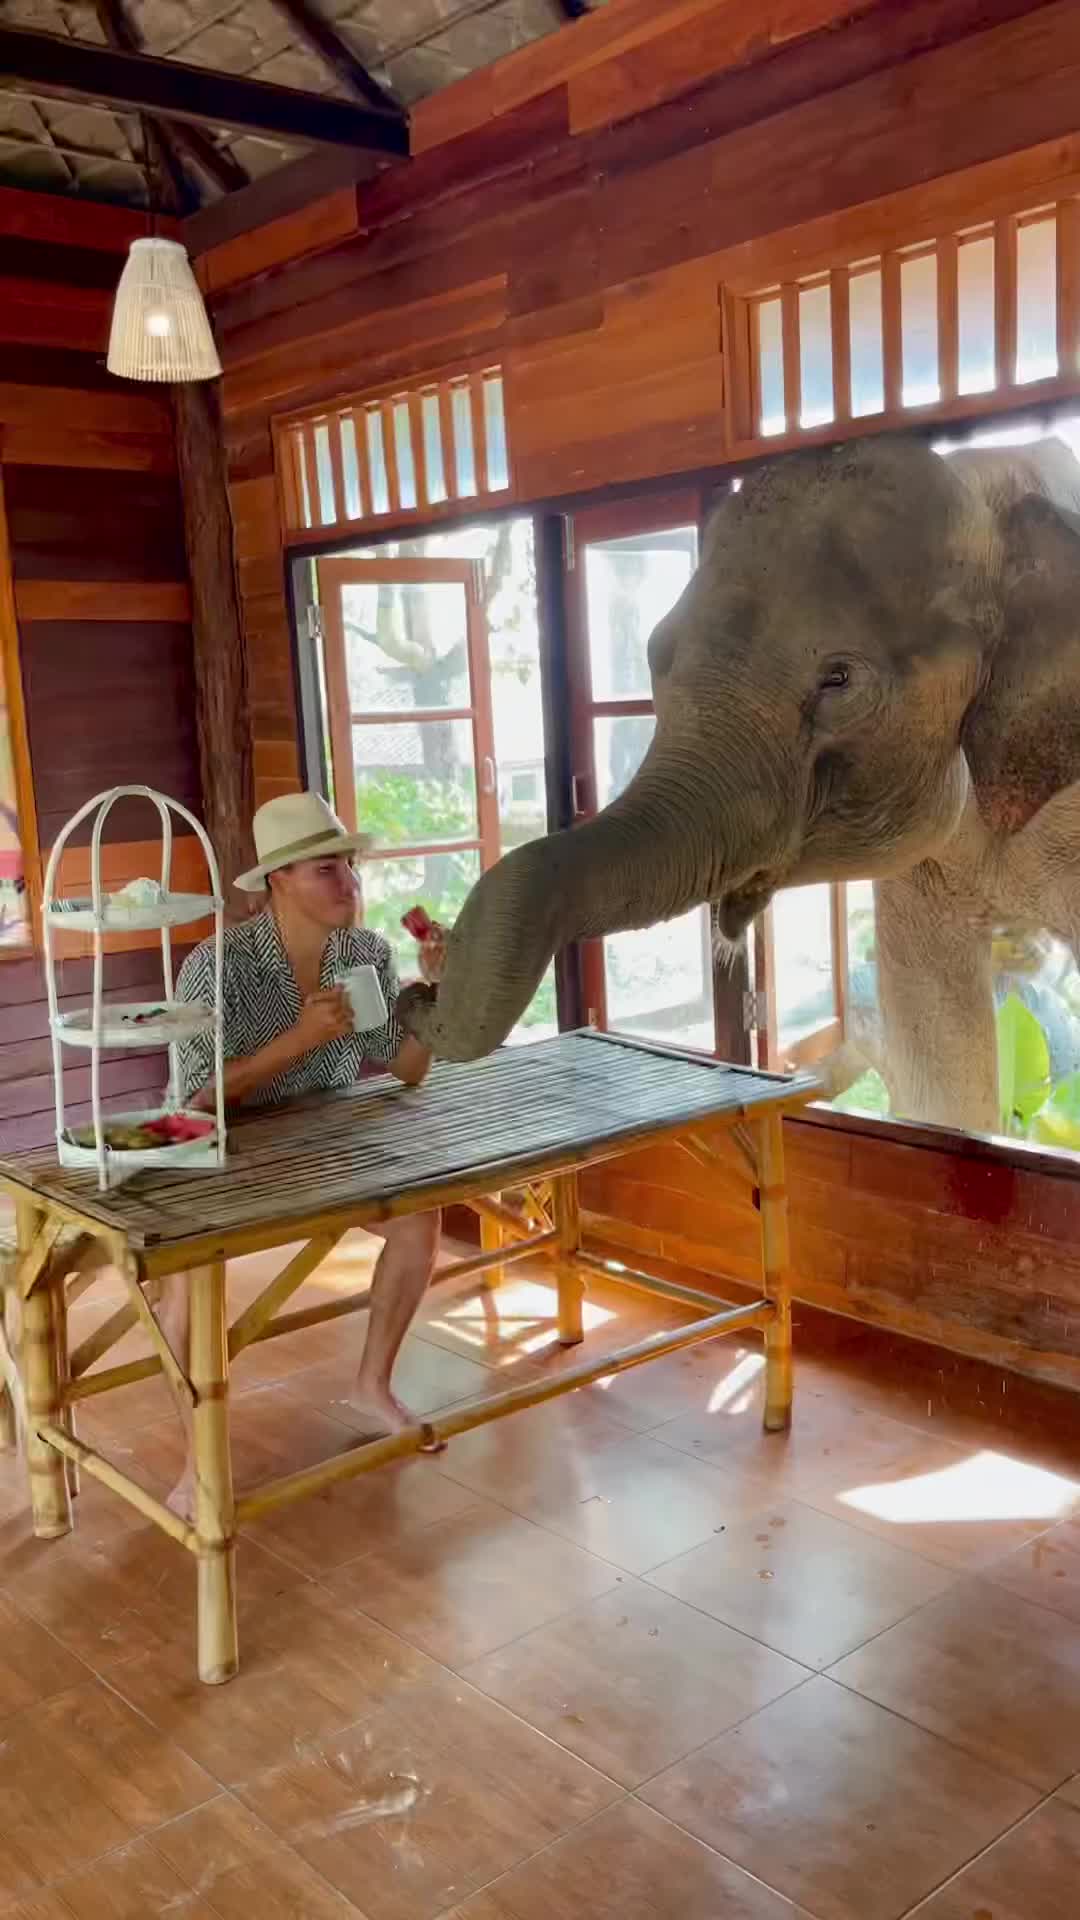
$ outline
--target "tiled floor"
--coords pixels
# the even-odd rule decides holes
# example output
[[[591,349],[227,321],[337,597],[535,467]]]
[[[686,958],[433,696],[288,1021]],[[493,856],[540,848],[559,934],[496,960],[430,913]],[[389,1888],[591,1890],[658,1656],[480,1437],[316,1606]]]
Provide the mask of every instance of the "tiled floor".
[[[252,1526],[240,1552],[242,1673],[228,1688],[203,1689],[193,1675],[193,1568],[182,1552],[85,1479],[75,1534],[58,1544],[33,1541],[19,1462],[0,1456],[0,1907],[8,1920],[525,1920],[1062,1920],[1075,1909],[1080,1857],[1080,1421],[1074,1400],[849,1324],[799,1313],[797,1425],[787,1440],[760,1431],[761,1351],[717,1342],[460,1438],[446,1454],[385,1470]],[[358,1420],[347,1396],[363,1322],[341,1321],[250,1350],[237,1364],[234,1426],[239,1484],[295,1468],[355,1442]],[[561,1364],[546,1286],[518,1277],[497,1295],[434,1290],[403,1358],[399,1389],[425,1411]],[[160,1492],[178,1472],[180,1436],[165,1388],[150,1381],[85,1407],[81,1431]],[[661,1324],[650,1302],[597,1284],[588,1301],[589,1346],[599,1352]],[[371,1243],[355,1235],[304,1289],[310,1297],[354,1289],[370,1263]],[[108,1280],[76,1308],[76,1340],[111,1306]],[[256,1292],[271,1263],[250,1260],[232,1274],[237,1302]]]

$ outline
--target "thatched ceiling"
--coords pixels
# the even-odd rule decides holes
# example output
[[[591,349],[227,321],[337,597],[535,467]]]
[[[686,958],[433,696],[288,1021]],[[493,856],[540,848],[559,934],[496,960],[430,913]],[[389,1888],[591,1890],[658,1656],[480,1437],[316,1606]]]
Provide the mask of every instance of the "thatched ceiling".
[[[575,9],[558,0],[306,0],[379,83],[404,107],[543,35],[560,30]],[[148,197],[143,134],[137,115],[33,92],[26,84],[8,79],[0,91],[0,183],[143,206]],[[356,99],[356,95],[312,47],[277,0],[118,0],[137,46],[146,53],[228,74],[241,75],[317,94]],[[107,0],[0,0],[1,24],[60,35],[101,46],[109,43],[103,23]],[[207,135],[236,162],[231,185],[259,177],[297,157],[304,149],[271,136],[210,128]],[[191,201],[210,202],[224,190],[187,151],[181,157]]]

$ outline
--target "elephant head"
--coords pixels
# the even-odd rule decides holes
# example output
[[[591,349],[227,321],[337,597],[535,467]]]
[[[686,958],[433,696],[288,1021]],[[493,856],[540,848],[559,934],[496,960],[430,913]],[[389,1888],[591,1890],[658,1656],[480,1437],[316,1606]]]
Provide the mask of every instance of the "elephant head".
[[[881,438],[792,456],[755,473],[717,509],[696,575],[648,644],[657,720],[653,743],[630,786],[593,821],[515,849],[479,881],[452,932],[441,989],[411,994],[403,1014],[409,1026],[444,1058],[474,1058],[499,1045],[528,1004],[554,951],[571,940],[654,924],[706,901],[715,903],[724,935],[736,940],[778,888],[828,878],[879,876],[909,868],[934,853],[954,831],[967,801],[970,777],[960,735],[1000,624],[996,522],[992,509],[951,465],[920,440]]]

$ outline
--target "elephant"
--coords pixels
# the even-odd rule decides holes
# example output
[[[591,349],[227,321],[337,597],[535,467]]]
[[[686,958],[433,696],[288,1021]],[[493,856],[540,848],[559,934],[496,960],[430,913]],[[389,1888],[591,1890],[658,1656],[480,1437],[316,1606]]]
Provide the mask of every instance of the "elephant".
[[[1061,439],[940,454],[921,435],[881,435],[793,453],[759,467],[714,512],[696,574],[648,641],[657,729],[633,781],[591,821],[516,848],[478,880],[452,930],[439,989],[407,989],[401,1010],[407,1025],[442,1058],[472,1060],[500,1045],[534,993],[553,952],[570,941],[653,924],[710,901],[724,939],[736,943],[778,889],[815,882],[871,878],[875,890],[877,975],[892,1107],[897,1116],[984,1132],[999,1131],[991,941],[997,928],[1043,929],[1080,952],[1080,466]]]

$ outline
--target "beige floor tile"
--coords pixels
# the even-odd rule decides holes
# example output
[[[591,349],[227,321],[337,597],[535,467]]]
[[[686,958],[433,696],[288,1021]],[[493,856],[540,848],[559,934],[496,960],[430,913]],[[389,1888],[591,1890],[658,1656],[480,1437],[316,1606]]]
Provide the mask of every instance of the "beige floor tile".
[[[72,1909],[63,1901],[58,1893],[46,1892],[39,1896],[20,1901],[13,1905],[5,1904],[2,1909],[4,1920],[72,1920]],[[206,1920],[205,1916],[197,1914],[193,1916],[180,1915],[180,1920]]]
[[[365,1554],[394,1543],[425,1526],[450,1518],[477,1503],[477,1496],[439,1471],[433,1459],[423,1458],[392,1464],[272,1513],[245,1529],[246,1534],[303,1572],[318,1576],[332,1571]]]
[[[642,1790],[642,1797],[680,1825],[823,1920],[895,1920],[1027,1810],[1037,1794],[820,1676],[812,1680],[666,1773]]]
[[[0,1742],[0,1901],[16,1899],[99,1860],[101,1856],[209,1798],[216,1789],[206,1774],[185,1754],[97,1680],[9,1719]]]
[[[447,1920],[679,1920],[810,1920],[802,1911],[641,1804],[627,1800],[549,1848],[459,1908]]]
[[[213,1910],[169,1866],[148,1840],[142,1839],[111,1854],[95,1866],[64,1881],[59,1891],[73,1920],[214,1920]]]
[[[1045,1790],[1053,1790],[1080,1767],[1080,1640],[1070,1622],[1049,1611],[1032,1605],[979,1579],[958,1587],[839,1664],[834,1673],[841,1682],[990,1763]]]
[[[355,1430],[314,1407],[307,1406],[301,1395],[280,1385],[255,1389],[232,1398],[230,1410],[234,1487],[239,1495],[273,1478],[312,1466],[341,1454],[356,1443]],[[129,1436],[133,1474],[166,1490],[175,1484],[182,1470],[184,1458],[183,1432],[178,1418],[174,1415],[139,1429]]]
[[[1075,1480],[1004,1454],[910,1435],[906,1449],[871,1472],[851,1472],[842,1484],[811,1488],[804,1495],[808,1502],[860,1528],[946,1566],[975,1571],[1033,1539],[1077,1510],[1080,1488]]]
[[[627,1372],[608,1376],[585,1391],[590,1398],[596,1398],[609,1414],[636,1431],[646,1432],[684,1416],[702,1418],[723,1408],[744,1412],[760,1406],[764,1385],[764,1352],[761,1344],[743,1345],[732,1339],[718,1339],[666,1357]]]
[[[617,1585],[621,1577],[612,1566],[490,1503],[483,1503],[348,1565],[327,1579],[330,1590],[450,1667],[460,1667]]]
[[[796,1501],[759,1506],[751,1516],[739,1516],[719,1537],[648,1574],[651,1583],[809,1667],[825,1667],[943,1592],[955,1576],[919,1558],[861,1535],[855,1529]]]
[[[504,1383],[497,1381],[493,1369],[456,1353],[446,1351],[425,1340],[413,1337],[406,1340],[394,1370],[393,1383],[395,1393],[415,1413],[428,1414],[446,1406],[499,1391]],[[371,1421],[351,1400],[359,1357],[359,1348],[354,1341],[352,1349],[331,1362],[311,1367],[293,1375],[286,1388],[302,1405],[331,1418],[358,1433],[371,1433]]]
[[[149,1652],[117,1669],[112,1681],[128,1702],[224,1785],[234,1785],[267,1768],[291,1759],[303,1744],[345,1727],[402,1692],[428,1681],[435,1670],[425,1655],[318,1587],[304,1587],[259,1611],[241,1635],[241,1671],[225,1688],[208,1688],[198,1683],[191,1647]]]
[[[985,1578],[1022,1598],[1047,1607],[1080,1625],[1080,1522],[1072,1521],[1053,1528],[985,1569]]]
[[[618,1590],[488,1656],[465,1671],[464,1676],[545,1733],[630,1789],[807,1678],[807,1670],[638,1582],[628,1582]]]
[[[0,1596],[0,1719],[87,1681],[90,1677],[88,1669],[37,1623],[20,1613],[9,1600]]]
[[[919,1920],[976,1920],[988,1915],[994,1920],[1063,1920],[1075,1905],[1080,1879],[1080,1813],[1053,1800],[1039,1808],[915,1911]]]
[[[429,1920],[611,1803],[619,1794],[613,1784],[453,1676],[440,1673],[426,1685],[399,1694],[377,1713],[247,1784],[242,1795],[253,1811],[372,1920]]]
[[[760,1394],[742,1397],[709,1413],[685,1415],[654,1430],[652,1438],[730,1470],[746,1471],[767,1483],[772,1496],[826,1494],[876,1478],[895,1458],[911,1456],[922,1444],[929,1452],[934,1448],[899,1423],[882,1416],[860,1412],[843,1399],[796,1393],[793,1425],[787,1434],[766,1434],[762,1425]]]
[[[581,1392],[570,1396],[517,1413],[503,1422],[492,1423],[454,1438],[439,1459],[440,1470],[472,1491],[526,1516],[542,1505],[576,1501],[587,1494],[598,1470],[598,1459],[610,1449],[634,1444],[636,1436],[611,1417],[600,1403]]]
[[[616,1287],[601,1278],[590,1280],[585,1309],[585,1342],[566,1354],[558,1345],[555,1286],[545,1271],[538,1278],[511,1267],[504,1285],[492,1291],[467,1282],[433,1288],[418,1315],[417,1330],[426,1340],[509,1373],[576,1364],[586,1357],[599,1357],[652,1331],[696,1317],[691,1311]]]
[[[165,1862],[205,1899],[217,1920],[301,1920],[365,1920],[365,1916],[328,1885],[322,1877],[276,1837],[247,1808],[227,1796],[170,1825],[154,1836],[154,1846]]]

